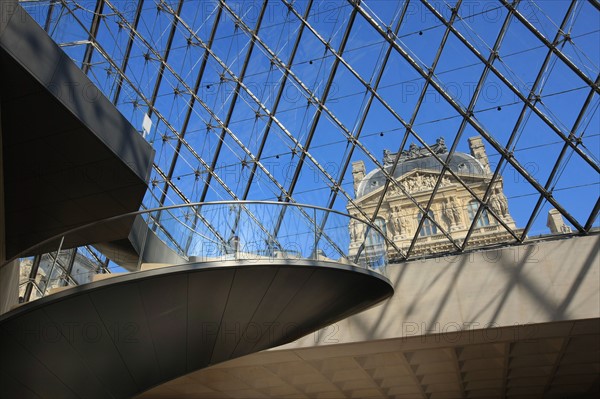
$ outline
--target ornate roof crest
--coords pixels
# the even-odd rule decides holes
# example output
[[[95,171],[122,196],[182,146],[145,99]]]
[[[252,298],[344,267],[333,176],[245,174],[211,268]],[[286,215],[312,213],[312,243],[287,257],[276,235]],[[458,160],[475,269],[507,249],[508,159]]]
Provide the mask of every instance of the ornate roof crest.
[[[413,143],[411,143],[408,150],[405,150],[400,153],[399,162],[400,163],[410,159],[422,158],[423,157],[430,156],[431,152],[425,147],[420,147]],[[435,144],[429,146],[433,153],[438,154],[447,153],[447,149],[443,136],[437,139]],[[384,157],[383,158],[384,166],[392,165],[398,153],[393,153],[389,150],[385,149],[383,152]]]

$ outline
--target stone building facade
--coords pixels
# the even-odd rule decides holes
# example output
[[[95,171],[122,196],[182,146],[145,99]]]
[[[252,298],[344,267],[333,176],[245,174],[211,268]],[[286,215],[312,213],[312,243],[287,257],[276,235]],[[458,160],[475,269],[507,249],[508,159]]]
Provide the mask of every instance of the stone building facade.
[[[408,193],[424,208],[429,200],[443,167],[428,150],[411,144],[408,150],[398,155],[384,150],[384,168],[390,174],[395,157],[399,156],[399,161],[393,176],[402,189],[391,183],[383,200],[375,222],[398,247],[405,250],[410,246],[422,216],[415,204],[404,192]],[[447,171],[443,176],[429,213],[418,234],[418,238],[411,252],[415,256],[455,250],[453,244],[430,219],[434,219],[460,246],[466,236],[480,204],[471,193]],[[455,152],[448,167],[458,175],[479,198],[483,198],[492,175],[484,145],[480,137],[469,138],[470,154]],[[364,162],[358,161],[352,164],[356,206],[350,203],[347,208],[350,214],[360,218],[359,207],[369,215],[373,214],[381,198],[386,179],[380,168],[366,174]],[[466,247],[477,247],[514,241],[514,237],[486,210],[482,210]],[[502,177],[498,177],[488,201],[488,206],[512,231],[519,232],[510,213],[508,202],[504,193]],[[363,240],[365,232],[360,230],[359,223],[351,223],[349,227],[351,240],[350,253],[355,253]],[[430,147],[443,161],[448,151],[442,137]],[[398,251],[388,245],[389,256],[393,260]]]

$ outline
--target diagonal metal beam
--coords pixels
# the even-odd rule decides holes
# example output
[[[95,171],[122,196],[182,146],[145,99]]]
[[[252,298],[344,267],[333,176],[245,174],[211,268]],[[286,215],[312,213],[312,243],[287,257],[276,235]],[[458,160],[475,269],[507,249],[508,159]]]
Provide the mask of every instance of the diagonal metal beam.
[[[29,302],[31,297],[32,290],[35,283],[35,279],[37,276],[42,255],[35,255],[29,275],[23,298],[24,302]]]
[[[372,93],[375,97],[392,115],[392,116],[406,128],[409,129],[414,138],[442,165],[445,163],[428,145],[414,130],[378,93],[341,57],[331,48],[330,51],[361,83],[366,89]],[[417,201],[404,190],[378,161],[360,143],[360,141],[356,141],[356,143],[377,166],[386,178],[394,183],[398,189],[408,196],[415,204],[415,206],[420,207]],[[477,196],[458,174],[449,169],[448,171],[458,182],[476,198]],[[331,119],[346,133],[348,138],[351,139],[351,133],[334,117]],[[324,44],[327,42],[308,24],[307,26],[316,37]],[[389,37],[388,32],[385,31],[384,36],[388,42],[393,43],[393,38]],[[322,104],[323,109],[326,110],[326,106]],[[353,5],[352,0],[347,0]],[[348,197],[349,201],[352,199]]]
[[[426,148],[435,159],[443,165],[444,161],[440,158],[414,130],[407,122],[403,120],[397,112],[375,91],[372,88],[344,59],[331,48],[329,48],[330,52],[361,82],[365,88],[371,92],[378,100],[405,128],[410,129],[410,132],[424,148]],[[386,178],[395,184],[398,189],[406,195],[415,205],[420,211],[424,211],[421,205],[386,171],[384,167],[380,165],[378,161],[372,158],[374,162],[380,169]],[[469,186],[463,180],[460,176],[450,169],[448,171],[471,195],[481,202],[481,201]],[[328,43],[307,23],[306,24],[308,29],[325,45]],[[389,43],[394,43],[393,38],[389,37],[388,33],[386,30],[383,35]],[[347,129],[344,128],[334,116],[333,120],[351,137],[351,135]],[[388,243],[397,248],[393,241],[388,240]],[[444,229],[435,221],[433,222],[443,231]],[[355,2],[348,0],[352,6],[356,6]],[[348,195],[348,200],[354,205],[356,205]],[[295,14],[298,16],[297,12],[292,8]],[[323,104],[323,109],[327,109]],[[360,211],[359,207],[356,208]],[[356,143],[360,143],[358,140]]]
[[[361,134],[372,104],[375,97],[373,93],[377,91],[384,73],[386,67],[392,53],[393,47],[388,45],[382,61],[376,74],[372,92],[366,91],[369,95],[367,101],[361,113],[359,121],[352,135],[348,140],[348,146],[350,147],[344,160],[336,181],[336,184],[332,190],[327,206],[329,208],[333,208],[339,192],[335,187],[340,187],[350,164],[356,145],[355,143],[359,140]],[[392,35],[397,36],[401,26],[407,13],[410,0],[406,0],[403,4],[401,12],[395,27]],[[407,255],[401,249],[397,249],[397,253],[402,259],[406,259]],[[385,189],[382,193],[382,197],[386,194]],[[377,215],[375,214],[371,220],[374,220]]]
[[[193,111],[196,100],[206,67],[209,56],[209,51],[205,50],[203,54],[201,64],[196,79],[193,90],[193,94],[190,99],[180,134],[180,140],[177,140],[174,153],[168,170],[166,176],[165,184],[160,198],[158,204],[160,206],[164,205],[166,199],[168,188],[171,186],[167,183],[171,181],[182,146],[182,141],[185,137]],[[219,4],[209,38],[207,47],[212,48],[212,47],[221,16],[222,12],[222,8]]]
[[[129,30],[129,37],[124,56],[119,70],[122,71],[122,74],[118,74],[116,85],[116,89],[113,96],[112,103],[116,105],[119,99],[122,87],[123,81],[123,75],[127,69],[133,44],[135,38],[134,31],[136,30],[140,20],[141,14],[143,8],[144,0],[138,0],[134,18],[133,26],[133,30]]]
[[[214,170],[217,164],[224,141],[234,112],[241,89],[241,85],[244,80],[246,73],[255,45],[255,40],[251,37],[247,52],[239,75],[236,81],[235,87],[227,114],[221,130],[210,166],[211,170]],[[268,2],[265,0],[262,4],[256,23],[254,30],[258,35]],[[211,175],[209,175],[206,181],[199,199],[200,202],[204,202],[211,182]],[[221,0],[219,4],[223,4],[223,1]]]
[[[288,80],[289,73],[289,69],[284,69],[282,78],[279,84],[279,88],[275,98],[271,112],[273,116],[276,114]],[[304,29],[304,24],[300,24],[290,55],[286,64],[290,67],[293,65],[297,51],[303,35]],[[263,152],[273,124],[273,119],[269,118],[263,132],[260,145],[256,154],[256,158],[259,162]],[[252,168],[242,195],[242,200],[247,199],[258,165],[256,162],[252,164]],[[305,10],[304,17],[307,19],[311,11],[313,0],[309,0]],[[288,16],[290,12],[288,8]]]
[[[239,198],[212,169],[210,169],[206,163],[186,141],[180,137],[179,133],[154,107],[154,112],[165,125],[186,147],[192,154],[203,166],[209,173],[228,193],[234,200]],[[252,158],[254,157],[243,144],[206,104],[196,95],[196,99],[219,125],[228,132],[228,133],[241,148]],[[167,63],[162,63],[165,67],[179,82],[190,94],[194,95],[192,90],[172,67]],[[221,65],[227,71],[234,76],[226,65],[209,49],[199,37],[194,32],[194,36],[198,41]],[[159,59],[161,58],[153,47],[136,31],[132,30],[138,39]],[[121,17],[125,24],[131,28],[127,21],[117,9],[107,0],[106,1],[107,5],[118,15]],[[246,213],[250,216],[265,233],[269,234],[265,227],[245,208]],[[170,13],[182,23],[178,15],[170,7],[167,3],[163,3],[163,7],[169,10]],[[149,102],[137,88],[134,88],[139,97],[150,106]],[[334,241],[327,237],[326,239],[336,247]],[[240,84],[240,86],[247,90],[241,81],[237,80]],[[263,166],[264,171],[278,184],[267,171]],[[105,58],[110,59],[102,49],[102,51]],[[311,220],[309,216],[305,215],[307,217]],[[259,104],[261,102],[256,100]]]
[[[577,141],[576,133],[595,94],[591,89],[571,129],[570,137],[575,141]],[[568,144],[566,142],[563,146],[559,155],[549,176],[548,177],[544,188],[550,192],[552,192],[551,186],[552,186],[557,173],[562,163],[562,161],[569,148]],[[535,220],[545,198],[543,195],[540,195],[536,204],[524,229],[522,235],[521,240],[525,239],[526,235],[532,226]],[[596,206],[589,216],[588,221],[584,227],[585,231],[588,233],[591,227],[590,220],[592,220],[592,225],[595,218],[594,212],[597,212],[597,202]],[[600,83],[600,73],[595,81]]]
[[[157,172],[158,174],[180,198],[182,198],[185,203],[193,203],[187,197],[170,179],[166,179],[166,174],[162,170],[158,164],[154,163],[153,167]],[[195,220],[194,221],[194,225],[195,227],[198,220],[202,221],[213,234],[225,245],[228,241],[223,237],[219,233],[210,222],[205,219],[195,207],[193,207]]]
[[[585,228],[585,232],[588,234],[593,226],[593,224],[597,218],[600,211],[600,197],[599,197],[587,221],[586,220]]]
[[[317,104],[326,112],[336,125],[340,127],[347,137],[363,150],[368,157],[379,167],[386,178],[393,180],[399,190],[403,192],[418,208],[422,210],[420,204],[401,186],[388,174],[384,167],[380,165],[377,159],[358,141],[354,141],[351,134],[348,129],[344,127],[336,117],[328,111],[326,105],[319,101],[305,85],[289,70],[289,74],[302,88],[308,94],[308,98],[312,103]],[[367,216],[361,208],[357,206],[352,197],[339,186],[335,187],[335,180],[328,173],[294,137],[277,121],[251,92],[244,88],[247,92],[255,101],[278,125],[282,130],[294,143],[296,148],[305,153],[307,158],[310,159],[317,168],[332,184],[331,190],[339,189],[351,204],[369,221],[371,216]],[[397,119],[406,127],[406,123],[402,119],[379,95],[375,90],[358,75],[346,61],[336,53],[311,25],[304,21],[303,22],[306,26],[329,50]],[[276,60],[276,65],[281,68],[285,69],[289,69],[260,39],[259,37],[254,37],[268,53],[271,60]],[[411,132],[423,146],[429,150],[432,155],[441,163],[443,162],[412,129]],[[460,183],[475,196],[469,186],[457,175],[453,171],[448,170],[456,179]],[[239,17],[238,22],[245,30],[249,34],[254,34]],[[298,12],[288,3],[284,2],[300,21],[302,19]],[[398,251],[400,250],[394,242],[384,235],[386,242]],[[235,14],[228,8],[229,13]]]
[[[492,147],[512,165],[518,173],[522,175],[533,187],[541,193],[545,192],[544,188],[529,174],[525,168],[520,165],[513,155],[505,149],[473,118],[469,116],[468,120],[470,125],[492,145]],[[463,117],[467,116],[466,110],[461,107],[441,86],[437,81],[431,80],[431,86]],[[427,78],[428,72],[423,69],[403,48],[396,43],[392,41],[394,48],[423,78]],[[353,4],[358,9],[360,14],[373,26],[382,37],[391,42],[386,36],[385,31],[360,5]],[[579,231],[583,231],[583,227],[556,201],[550,197],[549,200]],[[474,197],[478,198],[475,194]]]
[[[420,236],[422,227],[426,220],[435,223],[435,218],[429,217],[430,210],[446,171],[449,169],[448,164],[454,153],[464,130],[467,124],[466,118],[463,118],[460,126],[443,165],[424,211],[418,225],[412,240],[407,251],[408,256],[412,252]],[[450,28],[456,19],[462,2],[459,0],[452,8],[452,14],[441,41],[427,78],[408,126],[413,125],[419,112],[420,107],[424,99],[431,81],[435,75],[435,71],[441,55],[443,51],[451,30]],[[487,68],[484,68],[467,109],[472,111],[477,101],[481,89],[487,75]],[[406,129],[405,138],[398,151],[395,162],[397,162],[402,151],[409,133],[409,129]],[[503,36],[502,32],[498,37],[496,41],[495,48],[499,47]],[[458,250],[462,249],[450,235],[448,235],[450,240]]]
[[[96,42],[94,45],[96,49],[111,65],[120,75],[122,80],[126,82],[143,102],[150,106],[150,102],[149,101],[136,85],[134,85],[122,70],[118,68],[114,61],[102,47]],[[159,111],[155,109],[154,113],[170,132],[177,137],[179,137],[179,133]],[[185,140],[181,140],[189,151],[202,163],[203,161],[195,151]],[[180,190],[176,189],[175,185],[171,183],[171,187],[180,197],[185,203],[191,203]],[[72,11],[67,6],[66,8],[73,17],[76,22],[84,29],[86,28]],[[215,176],[216,180],[223,186],[225,190],[232,194],[233,193],[218,176]],[[126,21],[124,17],[107,1],[107,5],[124,20]],[[164,178],[166,175],[154,163],[154,169]],[[127,26],[136,34],[138,33],[129,25]],[[207,164],[203,162],[203,166],[207,169]]]
[[[523,120],[528,110],[530,110],[530,105],[524,104],[518,117],[505,148],[511,148],[513,142],[516,138]],[[552,52],[549,50],[539,70],[535,80],[532,85],[531,92],[535,94],[542,80],[552,56]],[[486,204],[490,197],[496,181],[499,177],[506,158],[501,158],[496,167],[492,177],[484,195],[484,200]],[[480,206],[476,212],[463,244],[463,249],[467,247],[468,241],[477,225],[477,221],[485,209],[488,213],[492,210],[487,206],[484,208]],[[573,10],[575,2],[573,1],[566,13],[560,27],[553,42],[557,43],[564,29]],[[526,235],[526,228],[518,239],[521,243]],[[506,17],[512,17],[513,13],[509,10]],[[497,54],[498,48],[493,51]]]
[[[52,21],[52,18],[56,3],[61,0],[50,0],[46,17],[46,20],[44,26],[44,30],[48,33],[50,33],[50,25]]]
[[[261,109],[281,130],[294,144],[300,151],[306,152],[306,156],[312,161],[321,173],[332,182],[335,181],[320,164],[308,152],[303,149],[302,145],[287,129],[241,81],[240,86],[245,92]],[[289,196],[291,202],[295,202],[292,197],[287,194],[286,190],[259,161],[255,160],[254,156],[227,127],[227,132],[246,154],[250,157],[251,161],[256,163],[263,172],[281,191],[287,199]],[[223,69],[231,78],[232,81],[238,81],[236,76],[222,60],[208,48],[201,38],[181,19],[180,24],[186,28],[193,38],[199,42],[202,47],[208,50],[211,56]],[[238,24],[248,31],[251,31],[244,22],[226,3],[222,3],[223,7],[235,18]],[[223,123],[219,118],[200,98],[196,98],[196,101],[201,104],[214,120],[223,128]],[[300,209],[306,219],[312,220],[310,216]],[[185,88],[191,92],[184,81],[179,81]],[[352,198],[344,191],[344,195],[352,202]],[[387,243],[397,248],[392,240]],[[178,74],[173,71],[170,72],[177,78]],[[273,57],[278,63],[281,62],[278,58]],[[361,212],[366,219],[368,220],[368,216]],[[237,198],[234,193],[231,198]],[[259,40],[256,35],[254,40]],[[209,173],[214,173],[214,171],[209,171]],[[216,175],[212,178],[218,178]]]
[[[171,23],[171,27],[164,52],[164,53],[160,59],[160,63],[156,81],[154,87],[150,100],[150,104],[148,112],[148,117],[152,117],[152,113],[155,108],[155,104],[162,81],[166,65],[167,65],[172,45],[177,28],[178,18],[174,17]],[[175,12],[177,16],[180,15],[183,6],[184,0],[179,0],[177,8]],[[161,2],[164,0],[160,0]]]
[[[600,87],[596,84],[585,74],[565,55],[557,48],[556,43],[552,43],[526,18],[520,13],[514,5],[505,0],[501,0],[502,4],[509,10],[513,12],[516,18],[562,61],[578,76],[589,86],[596,92],[600,94]]]
[[[500,152],[501,158],[492,177],[492,183],[489,184],[484,197],[486,203],[491,194],[493,187],[493,183],[498,177],[504,160],[508,161],[512,164],[516,162],[512,156],[511,150],[507,150],[511,147],[527,109],[540,112],[531,101],[531,98],[522,97],[521,99],[524,105],[506,146],[506,151]],[[545,70],[553,53],[549,51],[531,89],[531,93],[534,93],[541,81]],[[561,24],[561,28],[557,31],[555,42],[557,44],[574,6],[574,2],[572,2]],[[546,198],[551,197],[551,194],[541,187],[537,181],[531,177],[524,176],[529,182],[534,181],[540,193]],[[422,3],[444,23],[446,23],[445,19],[426,0],[422,0]],[[467,234],[465,242],[462,244],[464,249],[475,227],[477,218],[475,218]],[[559,211],[571,221],[576,220],[561,207]],[[486,67],[493,71],[497,70],[492,63],[485,60]],[[515,12],[516,7],[510,7],[507,18]],[[484,211],[480,207],[477,211],[475,216],[478,217]],[[564,135],[561,131],[559,136],[569,144],[571,140],[566,140]],[[517,240],[522,241],[525,236],[523,234]],[[496,54],[492,61],[497,58],[497,49],[496,53],[492,52],[492,55]],[[489,207],[485,206],[488,213],[492,211]],[[498,217],[494,215],[497,221],[502,221]],[[575,222],[574,226],[578,226],[577,222]],[[458,32],[454,29],[455,34]],[[513,162],[510,162],[511,158]]]
[[[489,65],[490,69],[498,79],[510,89],[523,103],[527,104],[534,113],[554,132],[565,141],[568,141],[567,136],[561,129],[557,127],[555,123],[551,121],[549,117],[538,108],[530,103],[527,97],[520,92],[494,65]],[[456,38],[462,43],[483,63],[487,62],[485,57],[452,25],[451,29]],[[579,148],[572,143],[570,145],[582,158],[586,162],[597,172],[600,173],[600,166]],[[443,23],[447,25],[447,22],[442,14],[437,11],[429,2],[422,0],[423,3],[435,17]],[[456,108],[457,104],[451,103],[452,106]]]
[[[303,147],[305,151],[301,152],[298,162],[295,169],[287,191],[290,196],[293,194],[306,158],[306,153],[309,149],[322,113],[322,107],[319,105],[326,103],[328,97],[340,63],[337,57],[331,67],[328,78],[324,87],[323,92],[314,115]],[[343,54],[346,46],[356,17],[357,11],[353,9],[349,17],[339,48],[338,53]],[[275,233],[277,235],[285,214],[285,207],[281,212],[275,225]],[[306,20],[302,17],[301,22],[305,25],[307,24]],[[289,197],[284,200],[289,202]],[[329,43],[326,48],[330,48]]]
[[[89,31],[90,33],[88,37],[89,42],[86,46],[85,54],[84,54],[81,68],[86,75],[91,67],[91,60],[94,48],[95,47],[91,44],[96,41],[98,31],[102,15],[104,4],[104,0],[97,0],[95,8],[94,13]]]

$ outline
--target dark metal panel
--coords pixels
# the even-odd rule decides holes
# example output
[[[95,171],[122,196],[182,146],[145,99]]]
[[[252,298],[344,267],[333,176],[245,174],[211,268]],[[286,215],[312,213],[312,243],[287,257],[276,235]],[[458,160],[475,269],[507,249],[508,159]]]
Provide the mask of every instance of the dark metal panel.
[[[40,397],[53,398],[77,398],[77,396],[35,357],[20,344],[13,335],[9,333],[2,327],[0,330],[0,372],[8,375],[22,384],[26,386]],[[18,398],[18,391],[8,390],[10,386],[0,385],[0,397],[8,399]],[[41,330],[34,325],[33,328],[27,331],[27,337],[31,340],[41,340],[43,336]]]
[[[187,346],[185,340],[181,340],[181,332],[186,330],[187,326],[188,296],[188,276],[183,273],[162,278],[155,278],[140,282],[139,287],[140,296],[147,315],[148,324],[158,363],[158,367],[163,380],[171,379],[186,372],[186,362]]]
[[[0,2],[0,14],[3,16],[0,19],[0,38],[1,38],[5,29],[9,24],[11,19],[17,10],[18,4],[17,0],[8,0]]]
[[[24,384],[20,382],[7,373],[0,371],[0,397],[5,398],[13,398],[28,399],[41,398],[32,391]]]
[[[234,348],[231,357],[238,357],[252,352],[257,349],[269,347],[275,345],[272,341],[277,332],[287,327],[276,321],[280,316],[284,312],[291,302],[295,300],[299,292],[311,277],[313,272],[307,274],[306,270],[295,268],[280,268],[272,283],[269,287],[264,297],[249,323],[242,332],[241,338]]]
[[[186,259],[179,255],[170,247],[157,236],[140,215],[136,216],[127,239],[117,240],[105,243],[95,243],[93,246],[115,263],[124,268],[130,271],[137,271],[141,263],[155,263],[178,264],[186,263]]]
[[[19,61],[22,65],[26,65],[31,75],[44,84],[48,84],[51,80],[61,61],[63,53],[44,31],[35,23],[22,7],[18,6],[15,10],[0,37],[0,47],[8,52],[11,57]],[[4,12],[2,19],[5,19]]]
[[[126,338],[122,333],[122,326],[103,323],[88,295],[82,295],[70,298],[47,307],[45,311],[53,322],[65,328],[67,332],[66,338],[80,357],[85,360],[87,366],[109,392],[112,397],[127,397],[133,395],[138,389],[114,342]]]
[[[297,339],[313,331],[330,324],[334,321],[332,317],[335,311],[345,311],[349,309],[356,310],[352,305],[373,290],[373,286],[362,279],[360,274],[355,277],[352,273],[348,273],[337,271],[330,273],[314,270],[310,277],[299,291],[297,296],[290,302],[275,321],[277,328],[272,330],[269,345],[280,345],[287,341]],[[317,313],[321,317],[316,317]]]
[[[69,85],[75,85],[80,88],[79,98],[70,104],[63,100],[62,102],[74,116],[100,140],[140,179],[144,181],[148,180],[154,153],[150,146],[124,117],[67,56],[63,52],[63,59],[59,67],[49,83],[56,87],[69,87]]]
[[[141,179],[145,181],[148,177],[153,155],[150,145],[143,139],[131,125],[69,58],[20,6],[0,38],[0,46],[10,54],[12,58],[28,71],[30,78],[38,81],[48,90],[52,92],[58,90],[62,94],[56,97],[60,103],[80,121],[112,151]]]
[[[158,367],[155,349],[149,329],[145,310],[139,294],[137,283],[129,283],[110,287],[90,293],[90,297],[104,324],[113,328],[109,330],[112,339],[123,360],[126,364],[138,387],[152,386],[160,379],[160,371]]]
[[[196,273],[190,274],[188,288],[189,295],[188,320],[188,327],[186,333],[186,337],[188,349],[187,364],[188,371],[204,367],[209,364],[211,354],[216,342],[218,329],[221,322],[236,270],[235,267],[207,273]],[[211,297],[206,297],[209,292]]]
[[[223,313],[223,318],[217,334],[218,338],[215,344],[210,360],[211,364],[218,363],[231,358],[232,348],[235,348],[241,339],[242,332],[245,331],[254,314],[263,300],[265,295],[278,271],[277,267],[262,266],[261,268],[239,268],[236,272],[231,288],[226,307]]]
[[[85,360],[71,345],[68,339],[71,325],[57,324],[48,318],[44,310],[38,309],[11,321],[4,326],[5,330],[14,337],[20,346],[36,357],[36,361],[41,363],[53,374],[65,385],[67,391],[71,391],[75,397],[87,397],[108,396],[109,394],[107,390],[88,367]]]

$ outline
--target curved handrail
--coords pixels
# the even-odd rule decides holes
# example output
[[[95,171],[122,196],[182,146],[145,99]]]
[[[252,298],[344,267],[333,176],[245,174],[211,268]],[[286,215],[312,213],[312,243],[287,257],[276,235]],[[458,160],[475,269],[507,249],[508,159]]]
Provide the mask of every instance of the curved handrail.
[[[371,267],[384,275],[387,262],[387,255],[384,247],[377,252],[378,260],[373,261],[362,253],[367,245],[384,245],[383,234],[378,227],[363,219],[335,210],[313,205],[273,201],[240,201],[230,200],[225,201],[200,202],[174,205],[155,208],[139,210],[93,222],[71,229],[47,239],[21,252],[4,263],[1,267],[26,254],[32,253],[54,242],[58,243],[62,238],[117,221],[138,216],[147,217],[145,221],[149,228],[154,227],[155,231],[169,233],[169,228],[164,228],[164,224],[177,223],[177,230],[185,229],[187,236],[193,236],[198,243],[202,240],[215,244],[226,245],[227,243],[204,234],[198,229],[186,222],[182,216],[177,216],[175,211],[184,208],[190,208],[194,210],[193,215],[202,216],[202,209],[217,209],[225,207],[229,207],[237,212],[235,224],[239,223],[243,212],[249,216],[249,221],[261,229],[248,234],[255,233],[261,238],[270,243],[276,243],[279,237],[272,237],[268,229],[251,211],[256,211],[257,207],[274,207],[288,209],[292,208],[301,210],[302,214],[296,220],[305,223],[303,234],[309,232],[314,235],[315,242],[311,256],[315,258],[320,255],[318,245],[321,240],[328,243],[330,247],[335,249],[340,261],[365,267]],[[347,222],[335,225],[337,238],[331,238],[331,227],[327,228],[328,218],[332,215],[344,218]],[[360,225],[361,237],[356,237],[356,230],[352,240],[348,240],[348,235],[352,235],[351,228],[358,223]],[[198,260],[197,255],[203,254],[193,254],[196,248],[181,254],[188,259]],[[169,239],[177,245],[177,238],[164,239],[165,234],[159,234],[162,241],[169,245]],[[253,253],[258,256],[265,256],[264,248],[258,248]],[[151,217],[157,213],[161,213],[162,219],[156,221]],[[262,222],[268,222],[267,218],[275,214],[266,212]],[[318,213],[326,216],[317,222]],[[340,238],[340,230],[343,226],[344,237]],[[286,251],[290,254],[295,252],[300,253],[297,249]],[[305,215],[313,213],[314,219]],[[171,215],[169,219],[164,218],[165,214]],[[178,252],[182,251],[183,247],[179,245]],[[282,245],[278,243],[276,247],[282,249]],[[311,259],[310,256],[304,256],[305,259]],[[214,225],[209,228],[214,232]],[[308,243],[304,242],[305,250]],[[233,233],[230,239],[236,237]]]

